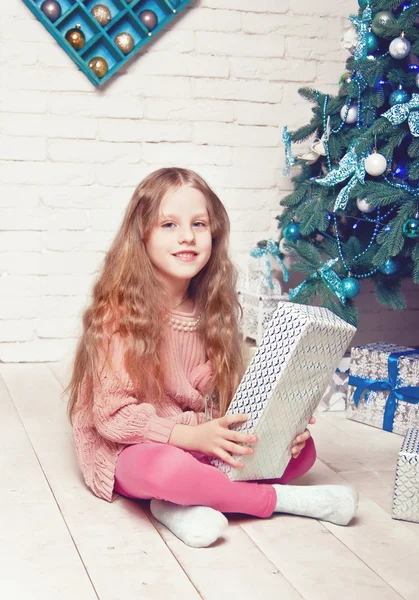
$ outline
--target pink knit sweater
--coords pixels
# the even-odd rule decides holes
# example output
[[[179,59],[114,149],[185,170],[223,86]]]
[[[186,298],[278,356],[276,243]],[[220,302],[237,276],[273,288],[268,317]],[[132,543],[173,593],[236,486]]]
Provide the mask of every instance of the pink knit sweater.
[[[101,374],[100,386],[94,388],[93,404],[91,408],[78,411],[73,417],[73,430],[77,459],[86,484],[98,496],[108,501],[113,501],[117,496],[113,491],[115,470],[117,458],[121,450],[128,445],[148,441],[167,443],[175,424],[197,425],[204,422],[205,403],[201,393],[211,377],[212,371],[202,343],[197,332],[185,332],[173,329],[165,323],[162,364],[165,375],[165,391],[163,400],[155,407],[151,398],[139,403],[135,397],[132,383],[124,367],[124,343],[121,337],[115,333],[112,338],[110,350],[112,370],[104,369]],[[173,315],[184,320],[194,320],[195,313],[182,313],[174,310]],[[82,385],[81,395],[85,391]],[[214,417],[219,415],[214,412]]]

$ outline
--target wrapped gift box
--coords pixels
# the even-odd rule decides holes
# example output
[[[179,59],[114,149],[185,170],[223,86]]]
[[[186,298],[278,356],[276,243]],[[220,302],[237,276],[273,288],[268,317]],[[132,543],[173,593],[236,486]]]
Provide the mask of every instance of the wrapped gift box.
[[[346,412],[346,416],[350,419],[402,435],[404,435],[409,427],[419,427],[419,351],[393,344],[383,343],[376,343],[352,348]]]
[[[246,272],[241,274],[238,290],[239,297],[243,312],[242,331],[244,338],[249,338],[259,344],[264,331],[271,320],[279,301],[285,301],[289,299],[288,294],[283,293],[280,283],[275,277],[272,277],[273,290],[269,287],[267,279],[261,270],[254,270],[248,265]],[[256,264],[260,265],[260,261]]]
[[[396,519],[400,519],[419,523],[419,430],[414,428],[409,428],[406,434],[399,453],[396,471],[392,517]]]
[[[295,437],[305,429],[326,388],[331,377],[355,333],[356,329],[326,309],[284,302],[280,302],[246,371],[226,414],[246,413],[250,415],[247,422],[234,426],[235,430],[257,435],[259,440],[253,455],[237,456],[244,464],[244,469],[237,469],[217,458],[211,459],[212,463],[234,480],[255,480],[277,478],[281,477],[291,458],[291,450]]]

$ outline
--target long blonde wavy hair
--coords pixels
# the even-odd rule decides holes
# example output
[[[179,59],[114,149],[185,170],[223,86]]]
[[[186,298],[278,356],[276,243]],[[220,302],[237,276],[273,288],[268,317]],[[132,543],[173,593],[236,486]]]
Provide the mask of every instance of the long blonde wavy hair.
[[[191,170],[179,168],[163,168],[152,173],[141,182],[134,192],[117,235],[104,260],[102,271],[94,286],[91,304],[83,314],[83,330],[76,352],[71,380],[65,392],[69,393],[68,411],[71,422],[77,410],[89,408],[93,401],[93,383],[100,380],[100,371],[103,366],[103,349],[108,347],[112,333],[118,332],[124,341],[125,350],[124,363],[139,402],[151,397],[156,405],[163,396],[163,374],[160,367],[163,310],[169,299],[156,274],[146,251],[145,243],[158,218],[160,203],[166,194],[182,186],[190,186],[201,192],[206,198],[212,238],[212,251],[208,263],[189,283],[188,296],[194,299],[201,316],[199,332],[213,366],[213,376],[206,392],[218,396],[221,416],[225,413],[244,371],[243,348],[238,326],[241,310],[236,291],[236,270],[228,255],[230,225],[228,215],[221,201],[200,176]],[[81,394],[82,384],[86,386]]]

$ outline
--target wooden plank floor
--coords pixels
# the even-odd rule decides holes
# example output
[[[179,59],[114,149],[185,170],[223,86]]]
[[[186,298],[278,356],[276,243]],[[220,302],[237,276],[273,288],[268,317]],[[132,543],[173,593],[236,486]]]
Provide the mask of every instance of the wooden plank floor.
[[[266,520],[234,515],[229,517],[230,524],[224,539],[207,549],[193,549],[186,546],[151,517],[147,502],[135,503],[122,498],[110,504],[94,497],[86,488],[78,472],[73,450],[71,429],[66,418],[64,401],[60,397],[65,377],[61,364],[0,365],[0,463],[3,469],[0,484],[0,563],[1,596],[10,600],[75,600],[188,599],[227,600],[235,597],[245,600],[253,598],[292,600],[370,600],[417,599],[419,595],[419,525],[390,519],[395,466],[402,437],[346,420],[342,413],[317,413],[318,423],[312,427],[319,458],[314,467],[298,484],[350,483],[360,491],[360,505],[358,515],[351,526],[343,527],[288,515],[278,515]]]

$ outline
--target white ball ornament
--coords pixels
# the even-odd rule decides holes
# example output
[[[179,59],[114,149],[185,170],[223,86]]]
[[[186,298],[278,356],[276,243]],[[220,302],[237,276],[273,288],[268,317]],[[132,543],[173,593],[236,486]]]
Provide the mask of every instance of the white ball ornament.
[[[419,87],[419,73],[417,73],[415,80],[416,86]]]
[[[286,256],[290,254],[291,252],[291,250],[289,246],[288,247],[289,242],[283,237],[280,241],[279,244],[279,248],[280,252]]]
[[[372,176],[377,176],[382,175],[385,171],[387,167],[387,162],[385,157],[378,153],[374,152],[368,156],[365,161],[365,169],[368,174]]]
[[[352,124],[356,122],[358,117],[358,107],[355,105],[351,105],[348,110],[347,105],[344,105],[341,110],[340,113],[341,118],[343,121],[344,119],[347,124]]]
[[[375,207],[371,206],[366,200],[361,198],[357,198],[356,203],[359,210],[364,213],[369,213],[373,211]]]
[[[389,52],[392,57],[398,60],[404,59],[410,52],[411,47],[411,43],[403,36],[393,39],[389,46]]]

